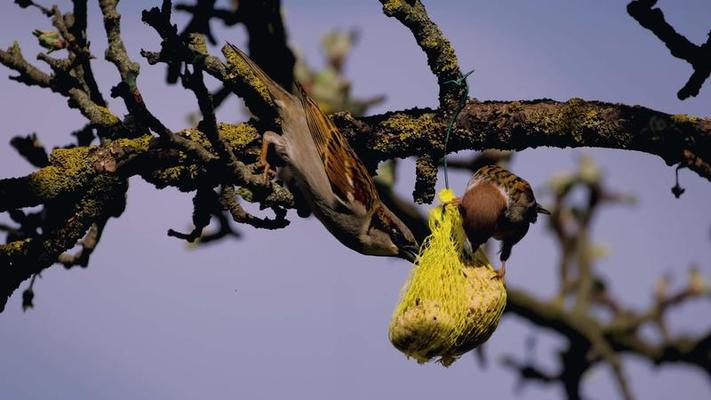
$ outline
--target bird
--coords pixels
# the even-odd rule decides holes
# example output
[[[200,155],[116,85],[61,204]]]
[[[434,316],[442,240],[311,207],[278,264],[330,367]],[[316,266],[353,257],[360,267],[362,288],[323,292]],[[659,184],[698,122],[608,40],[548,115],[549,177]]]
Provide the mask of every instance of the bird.
[[[468,183],[462,197],[455,199],[462,216],[462,225],[473,251],[493,237],[501,243],[500,256],[501,266],[498,270],[495,278],[504,279],[506,262],[510,257],[513,246],[519,242],[527,233],[531,224],[536,222],[538,213],[550,215],[550,212],[538,203],[528,182],[511,172],[497,165],[487,165],[478,169]]]
[[[291,176],[315,215],[331,234],[345,246],[362,254],[369,255],[399,257],[414,263],[418,253],[419,246],[410,229],[381,201],[373,179],[344,136],[330,119],[297,82],[296,96],[285,89],[269,77],[261,68],[236,46],[226,43],[241,58],[255,76],[265,85],[273,102],[276,106],[281,126],[281,134],[271,131],[264,132],[260,160],[266,174],[271,168],[268,157],[271,148],[283,165],[285,176]]]

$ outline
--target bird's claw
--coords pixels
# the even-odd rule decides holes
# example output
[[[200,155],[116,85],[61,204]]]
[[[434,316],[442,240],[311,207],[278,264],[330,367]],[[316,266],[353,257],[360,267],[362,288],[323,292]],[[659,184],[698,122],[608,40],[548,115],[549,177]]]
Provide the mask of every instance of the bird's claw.
[[[264,139],[261,149],[259,157],[259,163],[263,168],[262,173],[262,177],[265,182],[271,181],[271,180],[276,174],[275,170],[272,167],[268,160],[269,142]]]
[[[505,272],[505,265],[503,262],[501,266],[497,271],[496,269],[495,274],[491,279],[502,280],[500,281],[504,282]]]
[[[265,162],[263,165],[262,177],[264,181],[270,181],[276,176],[276,172],[272,168],[270,164]]]
[[[458,207],[461,203],[462,202],[462,198],[460,197],[455,197],[447,204],[451,204]]]

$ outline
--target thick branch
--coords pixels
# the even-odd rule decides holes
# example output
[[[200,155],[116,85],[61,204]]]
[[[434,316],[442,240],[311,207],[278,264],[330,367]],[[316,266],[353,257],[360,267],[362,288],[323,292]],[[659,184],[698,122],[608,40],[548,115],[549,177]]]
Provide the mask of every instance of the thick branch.
[[[640,107],[573,99],[564,103],[547,100],[524,102],[471,102],[464,110],[451,140],[450,151],[493,148],[516,150],[541,146],[566,147],[601,147],[641,151],[660,156],[669,164],[689,162],[689,154],[706,166],[711,158],[711,120],[679,115],[671,115]],[[186,190],[194,190],[196,180],[205,174],[182,160],[180,153],[168,151],[157,141],[144,136],[135,139],[121,139],[102,147],[62,149],[53,151],[49,166],[26,177],[0,180],[0,210],[35,205],[64,193],[73,191],[85,185],[94,172],[93,164],[97,170],[113,172],[122,167],[122,173],[142,175],[162,187],[170,185]],[[352,118],[349,114],[336,114],[335,122],[349,138],[363,160],[371,166],[382,160],[428,154],[441,151],[444,123],[435,118],[435,111],[414,109],[359,119]],[[291,198],[282,187],[266,184],[248,169],[257,168],[256,159],[260,147],[259,134],[251,122],[238,125],[221,124],[219,128],[235,154],[244,164],[241,174],[233,178],[235,184],[261,190],[265,199],[273,189],[280,193],[276,197],[290,204]],[[209,140],[198,130],[185,130],[179,135],[193,139],[211,149]],[[700,176],[711,179],[710,171],[690,165]]]
[[[234,169],[224,173],[209,173],[185,153],[169,147],[158,138],[146,135],[133,139],[120,139],[101,146],[77,147],[66,149],[56,149],[51,153],[48,166],[24,177],[0,179],[0,211],[37,205],[87,189],[96,175],[118,175],[125,177],[140,175],[159,188],[173,186],[185,191],[195,190],[201,182],[218,184],[224,182],[239,185],[250,192],[250,201],[259,202],[266,206],[290,206],[293,201],[291,193],[276,183],[264,181],[261,176],[251,171],[258,168],[257,160],[259,152],[259,135],[252,125],[247,123],[238,125],[222,124],[218,125],[219,134],[234,153],[242,160]],[[195,141],[211,151],[215,151],[204,134],[194,129],[189,129],[175,134],[184,139]],[[214,158],[219,158],[216,154],[211,153]]]
[[[93,223],[121,214],[125,198],[126,182],[122,180],[107,176],[98,176],[87,185],[87,191],[76,199],[65,202],[56,203],[54,209],[58,215],[52,217],[52,221],[41,236],[16,241],[0,246],[0,312],[4,309],[7,300],[23,281],[40,272],[54,263],[65,250],[72,248],[85,233]]]
[[[659,156],[669,165],[680,163],[707,179],[711,179],[709,164],[711,160],[711,120],[681,115],[670,115],[642,107],[575,99],[564,102],[542,99],[543,100],[504,102],[470,102],[462,112],[451,138],[448,151],[453,152],[468,149],[479,150],[491,148],[506,150],[520,150],[542,146],[559,147],[598,147],[640,151]],[[405,157],[427,154],[440,154],[446,125],[436,118],[436,111],[425,109],[410,109],[356,120],[347,114],[338,114],[334,118],[363,158],[369,163],[396,157]]]

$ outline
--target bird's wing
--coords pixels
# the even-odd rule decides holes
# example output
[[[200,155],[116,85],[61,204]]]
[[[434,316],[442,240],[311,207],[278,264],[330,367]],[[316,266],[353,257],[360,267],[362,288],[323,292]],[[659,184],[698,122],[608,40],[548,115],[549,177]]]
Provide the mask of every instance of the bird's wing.
[[[504,216],[506,223],[517,224],[525,222],[535,222],[537,215],[536,211],[537,205],[533,192],[528,182],[518,176],[503,168],[496,165],[487,165],[479,169],[475,174],[472,180],[476,182],[481,181],[489,182],[497,186],[506,193],[507,201],[507,206]]]
[[[309,130],[318,150],[333,192],[341,201],[355,211],[365,213],[372,209],[377,200],[377,193],[373,179],[341,133],[338,130],[328,116],[323,113],[318,106],[305,92],[299,84],[299,92]],[[360,207],[352,207],[355,202],[360,203]]]
[[[525,222],[530,223],[536,222],[537,216],[537,204],[530,186],[525,180],[515,177],[516,179],[512,181],[509,190],[510,201],[504,216],[513,224]]]

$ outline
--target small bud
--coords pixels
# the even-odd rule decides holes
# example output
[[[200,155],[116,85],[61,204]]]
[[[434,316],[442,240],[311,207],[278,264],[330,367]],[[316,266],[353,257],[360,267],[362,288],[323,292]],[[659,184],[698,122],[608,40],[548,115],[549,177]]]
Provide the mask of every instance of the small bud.
[[[594,161],[589,155],[584,154],[580,157],[579,166],[579,176],[582,181],[590,184],[594,183],[599,182],[602,176],[601,172],[597,165]]]
[[[663,275],[665,276],[660,277],[657,281],[655,289],[655,297],[659,303],[660,302],[663,301],[667,295],[669,285],[671,282],[671,277],[667,274]]]
[[[200,54],[207,54],[208,52],[205,35],[197,33],[191,33],[189,36],[190,41],[189,45],[190,49]]]
[[[671,189],[671,191],[677,199],[685,192],[685,188],[683,188],[679,185],[678,181]]]
[[[33,308],[33,302],[34,294],[32,289],[28,288],[23,292],[22,297],[22,305],[23,311],[25,311],[30,308]]]
[[[707,283],[700,272],[698,268],[695,267],[691,269],[689,279],[689,288],[692,292],[692,293],[696,295],[700,295],[709,291],[709,287]]]
[[[49,50],[50,53],[54,51],[63,49],[67,47],[67,43],[61,36],[58,32],[48,31],[34,30],[33,35],[37,37],[40,45],[45,48]]]

